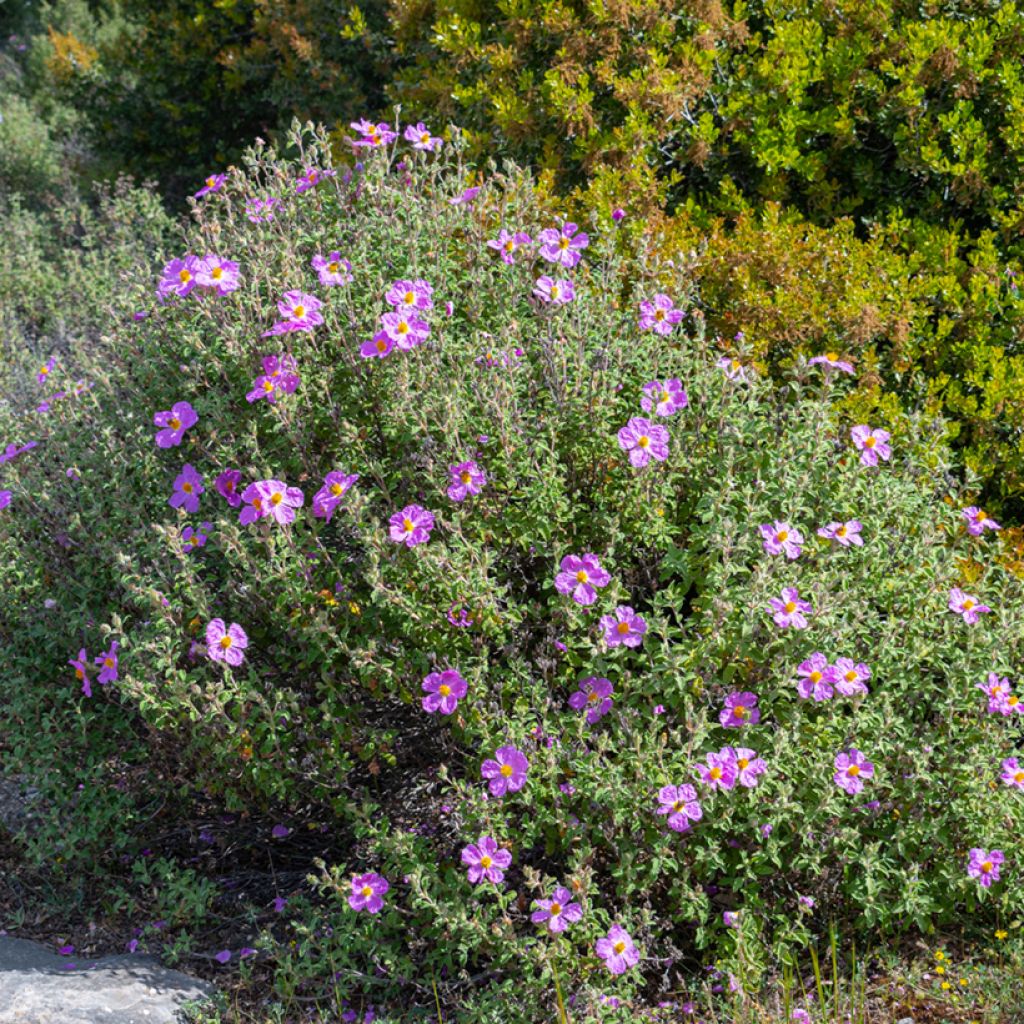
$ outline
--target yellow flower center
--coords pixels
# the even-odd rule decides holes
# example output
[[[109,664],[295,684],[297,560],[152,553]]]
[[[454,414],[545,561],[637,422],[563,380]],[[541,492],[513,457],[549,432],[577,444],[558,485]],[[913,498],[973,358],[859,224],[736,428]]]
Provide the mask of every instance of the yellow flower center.
[[[549,908],[549,912],[552,917],[556,917],[561,914],[562,908],[560,904],[554,901]]]
[[[472,476],[470,472],[466,471],[462,471],[460,474],[460,479],[463,484],[466,485],[470,484],[472,480]]]
[[[665,318],[665,311],[659,307],[655,312],[654,316],[657,321],[663,321]]]
[[[643,448],[647,448],[650,443],[650,438],[644,434],[643,436],[639,437],[637,443],[639,447]]]
[[[205,184],[211,188],[215,186],[216,180],[213,176],[207,178]]]
[[[190,272],[186,269],[182,269],[179,273],[179,278],[182,283],[186,283],[191,280],[192,276]]]
[[[796,609],[796,603],[792,601],[788,601],[784,607],[784,611],[788,614],[793,613]]]
[[[480,862],[481,866],[486,869],[490,867],[493,862],[492,858],[488,855],[485,854],[481,857]]]
[[[430,142],[431,137],[428,132],[424,132],[420,134],[420,140],[421,144],[426,144]]]
[[[681,801],[676,801],[672,806],[672,810],[676,812],[681,812],[684,808],[684,803]]]
[[[848,670],[844,675],[844,679],[848,682],[853,683],[858,677],[856,671],[852,670]]]
[[[575,577],[579,583],[586,583],[588,580],[588,574],[585,570],[581,570],[577,572]]]
[[[507,778],[512,776],[513,772],[512,766],[506,764],[501,766],[500,773],[502,776]]]
[[[815,670],[810,673],[809,678],[812,683],[816,684],[821,681],[823,677],[822,673]]]
[[[338,497],[342,496],[344,492],[343,486],[339,483],[335,483],[331,485],[330,490],[332,495]]]
[[[876,440],[873,436],[869,436],[864,442],[865,447],[869,449],[873,448],[876,444]]]
[[[559,249],[564,250],[568,248],[569,244],[569,239],[563,236],[559,242]]]
[[[339,268],[339,264],[337,261],[333,261],[328,264],[327,268],[329,273],[336,274]]]
[[[989,873],[993,870],[993,865],[991,861],[986,861],[981,864],[981,869],[983,873]]]
[[[445,698],[451,694],[451,687],[446,684],[441,684],[438,689],[438,693]]]
[[[40,368],[39,373],[45,376],[50,372],[50,368],[44,365]]]
[[[406,305],[412,305],[415,300],[415,295],[413,291],[408,291],[404,293],[403,300]]]
[[[409,324],[405,321],[401,321],[397,327],[398,333],[403,335],[408,333],[410,329]]]
[[[378,352],[382,352],[386,351],[387,347],[387,342],[382,339],[376,341],[376,346]]]
[[[300,304],[294,307],[292,313],[295,318],[301,318],[305,316],[306,311],[304,305]]]
[[[190,482],[185,482],[182,486],[183,492],[189,494],[193,492],[193,486]]]
[[[1018,771],[1013,775],[1013,779],[1016,784],[1024,784],[1024,771]]]
[[[975,603],[972,599],[966,599],[963,603],[963,609],[969,611],[974,607]]]
[[[273,391],[276,385],[270,380],[264,380],[263,387],[264,391],[268,393]]]
[[[508,239],[504,244],[504,248],[506,252],[511,253],[515,249],[515,244],[513,239]]]
[[[837,362],[839,357],[838,353],[834,352],[826,352],[826,359],[831,362]]]
[[[280,492],[276,492],[271,496],[270,501],[271,505],[278,506],[283,500],[283,494]]]
[[[737,763],[738,767],[742,770],[747,768],[749,764],[749,759],[745,758],[738,758]]]
[[[848,777],[856,777],[860,775],[861,770],[859,766],[855,764],[848,766],[847,773]]]
[[[787,530],[783,530],[778,532],[776,536],[777,541],[781,542],[785,542],[788,538],[789,534]]]
[[[709,773],[709,777],[714,780],[719,780],[722,776],[722,770],[716,766],[711,769]]]
[[[220,638],[219,643],[220,647],[225,650],[229,649],[232,645],[232,639],[230,635],[226,634]]]
[[[556,284],[551,286],[550,292],[552,299],[558,299],[561,293],[561,289],[559,285]]]
[[[103,665],[107,668],[114,668],[114,660],[109,657],[104,658]]]
[[[1015,706],[1019,703],[1019,699],[1016,695],[1008,697],[1007,702],[1008,706]]]
[[[373,895],[373,889],[367,885],[362,887],[361,891],[362,897],[368,898]]]
[[[172,417],[169,422],[169,424],[172,430],[176,430],[180,429],[181,425],[181,421],[176,417]]]
[[[738,370],[742,364],[737,360],[732,358],[731,363],[731,369],[734,371]]]
[[[623,635],[629,633],[630,629],[629,623],[624,621],[618,623],[616,628],[618,633]]]
[[[76,669],[75,672],[76,678],[79,680],[84,680],[84,674],[81,669]]]
[[[837,536],[842,537],[846,536],[847,532],[847,529],[845,525],[839,527],[836,531]]]
[[[258,497],[255,497],[252,502],[254,508],[258,511],[262,511],[262,499]]]
[[[732,712],[734,717],[742,719],[747,717],[749,712],[747,707],[743,705],[737,705]]]
[[[215,280],[220,280],[223,275],[224,269],[220,266],[216,266],[211,272],[211,277]]]
[[[626,943],[620,940],[613,944],[613,952],[618,955],[621,955],[624,951],[626,947]]]
[[[415,526],[411,519],[407,517],[403,519],[403,528],[405,532],[412,532],[415,528]]]
[[[596,703],[599,699],[599,694],[592,690],[589,694],[587,699],[591,703]]]

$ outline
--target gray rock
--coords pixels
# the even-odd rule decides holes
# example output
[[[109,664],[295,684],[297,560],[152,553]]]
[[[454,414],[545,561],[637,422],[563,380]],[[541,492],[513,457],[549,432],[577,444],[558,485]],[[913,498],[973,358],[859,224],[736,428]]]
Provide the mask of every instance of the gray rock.
[[[199,1001],[210,996],[213,990],[209,984],[163,967],[149,957],[138,955],[121,955],[92,960],[63,957],[36,943],[0,935],[0,1024],[176,1024],[185,1019],[180,1007],[188,1001]],[[68,962],[76,964],[74,971],[67,968]]]
[[[0,827],[14,834],[24,828],[30,832],[35,810],[39,800],[39,793],[24,776],[13,776],[9,777],[0,777]]]

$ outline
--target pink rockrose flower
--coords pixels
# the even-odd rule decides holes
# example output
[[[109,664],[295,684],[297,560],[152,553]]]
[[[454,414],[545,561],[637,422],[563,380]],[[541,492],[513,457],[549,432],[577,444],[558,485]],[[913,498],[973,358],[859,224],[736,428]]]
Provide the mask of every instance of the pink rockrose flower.
[[[733,381],[746,382],[748,379],[748,368],[743,365],[739,360],[733,357],[723,356],[717,360],[716,365],[724,371],[727,379]]]
[[[501,848],[493,837],[485,836],[480,838],[476,844],[468,844],[461,852],[461,862],[468,867],[467,875],[470,883],[477,884],[485,880],[496,884],[504,881],[505,871],[511,866],[512,856],[510,851]]]
[[[596,589],[607,585],[611,578],[609,573],[601,566],[597,556],[591,553],[580,555],[567,555],[561,560],[560,570],[555,579],[555,587],[560,594],[570,596],[578,604],[586,606],[595,603],[597,596]]]
[[[227,174],[215,174],[204,179],[203,187],[194,194],[195,198],[214,193],[220,190],[226,182]]]
[[[514,746],[503,746],[496,751],[494,758],[485,760],[481,767],[481,777],[488,781],[488,788],[491,794],[499,797],[522,789],[525,784],[529,767],[529,763],[525,755]]]
[[[234,622],[227,626],[222,618],[214,618],[207,626],[205,634],[208,658],[213,661],[223,661],[234,667],[241,665],[245,657],[244,652],[249,643],[247,635],[240,625]]]
[[[153,419],[154,424],[161,429],[156,432],[155,439],[156,445],[161,448],[167,448],[181,444],[185,431],[198,422],[198,416],[189,402],[185,401],[175,402],[170,410],[155,413]]]
[[[812,699],[816,702],[822,702],[833,697],[837,674],[836,670],[827,660],[824,654],[820,652],[815,652],[798,666],[798,671],[800,675],[797,686],[800,697],[807,699]]]
[[[182,258],[174,258],[164,266],[157,289],[157,295],[162,301],[174,294],[180,297],[188,296],[197,285],[196,276],[199,270],[199,261],[196,256],[190,254]]]
[[[247,401],[251,403],[264,399],[271,404],[275,404],[280,396],[293,393],[300,383],[295,360],[291,355],[283,353],[279,355],[266,356],[262,360],[263,373],[254,378],[252,389],[246,396]]]
[[[810,603],[801,599],[797,588],[791,587],[782,589],[780,598],[771,598],[769,602],[775,624],[782,628],[806,629],[808,625],[806,616],[812,613],[813,609]]]
[[[241,480],[241,471],[232,469],[227,469],[217,476],[215,483],[215,488],[233,509],[241,504],[241,498],[238,492],[238,486]]]
[[[569,697],[568,704],[573,710],[580,711],[586,709],[585,721],[590,725],[594,725],[611,710],[613,703],[613,686],[607,678],[601,677],[588,677],[581,680],[578,684],[579,689]]]
[[[738,775],[738,770],[735,757],[729,752],[733,748],[724,748],[718,752],[711,752],[706,755],[706,764],[698,762],[696,768],[702,782],[712,790],[719,789],[727,791],[733,789],[736,783]]]
[[[406,280],[402,279],[392,283],[385,295],[385,301],[399,312],[408,314],[416,310],[426,311],[433,308],[433,302],[432,298],[433,288],[427,281],[421,279],[413,280]]]
[[[834,676],[832,681],[837,692],[846,697],[865,696],[869,692],[866,683],[872,676],[870,668],[864,663],[855,663],[851,658],[838,658],[833,668]]]
[[[996,849],[988,851],[982,848],[972,848],[969,852],[967,871],[968,876],[977,879],[982,887],[987,888],[1000,879],[1000,868],[1005,859],[1003,851]]]
[[[962,511],[962,516],[967,522],[967,532],[973,536],[980,536],[987,530],[997,531],[1001,529],[1000,525],[977,506],[969,506]]]
[[[585,233],[579,232],[576,224],[568,221],[561,229],[549,228],[541,231],[538,237],[540,244],[539,254],[543,259],[570,269],[576,266],[582,258],[582,250],[588,246],[590,237]]]
[[[206,545],[208,537],[206,532],[210,529],[212,524],[208,522],[201,523],[199,530],[191,526],[186,526],[183,530],[181,535],[182,551],[187,555],[193,554],[200,548]]]
[[[359,480],[359,474],[346,474],[339,470],[334,470],[327,473],[322,486],[311,500],[314,517],[323,518],[329,522],[338,506],[351,487]]]
[[[324,323],[323,315],[319,311],[323,304],[321,300],[309,294],[296,290],[285,293],[278,303],[278,311],[281,319],[267,331],[263,332],[263,336],[271,336],[300,331],[307,331]]]
[[[961,616],[966,624],[971,625],[975,624],[978,620],[979,615],[989,613],[993,610],[990,607],[980,602],[976,596],[965,592],[961,588],[953,587],[950,592],[948,604],[949,610]]]
[[[272,222],[275,218],[274,210],[281,205],[281,200],[273,195],[265,198],[253,198],[247,199],[245,205],[247,218],[250,222],[259,224]]]
[[[498,237],[487,241],[485,245],[499,253],[503,262],[509,265],[515,265],[515,253],[517,249],[532,242],[531,236],[524,232],[509,233],[506,229],[502,229]]]
[[[408,351],[423,343],[429,335],[430,328],[428,324],[411,313],[400,311],[393,311],[382,315],[381,322],[383,333],[395,343],[400,350]]]
[[[639,953],[630,936],[620,925],[614,923],[609,930],[606,936],[597,940],[595,948],[597,955],[603,960],[610,973],[614,975],[620,975],[639,962]]]
[[[874,774],[874,765],[857,748],[852,748],[848,751],[837,754],[834,761],[835,772],[832,779],[838,787],[844,790],[847,794],[854,795],[860,793],[864,787],[864,779],[872,778]]]
[[[1024,764],[1016,757],[1011,757],[1001,761],[1001,781],[1008,786],[1024,792]]]
[[[575,297],[574,283],[568,279],[555,279],[547,275],[542,275],[535,283],[533,290],[533,295],[544,303],[555,306],[564,305],[572,301]]]
[[[748,691],[736,691],[729,694],[726,698],[724,706],[719,716],[720,725],[727,728],[737,728],[749,725],[756,725],[760,720],[760,711],[758,707],[758,695]]]
[[[723,747],[719,753],[733,760],[736,771],[736,780],[739,785],[748,788],[755,788],[759,784],[760,778],[767,770],[767,763],[752,749],[740,747]]]
[[[196,513],[199,508],[199,497],[204,491],[201,475],[194,468],[191,464],[184,464],[182,471],[174,481],[172,495],[168,502],[171,507],[180,508],[189,513]]]
[[[257,482],[246,489],[242,496],[245,501],[252,501],[252,490],[255,489],[255,496],[261,500],[261,507],[264,516],[271,518],[279,524],[289,524],[295,520],[295,510],[304,505],[304,495],[300,488],[289,487],[282,481],[270,479]]]
[[[881,429],[873,429],[866,425],[859,425],[851,428],[850,435],[856,449],[860,451],[860,462],[866,466],[876,466],[879,460],[889,461],[892,451],[888,442],[891,436],[889,432]]]
[[[448,200],[449,205],[456,206],[470,206],[478,195],[481,190],[481,186],[472,186],[465,189],[458,195]]]
[[[549,898],[533,901],[539,909],[531,913],[531,922],[538,924],[546,924],[550,933],[559,934],[563,932],[571,925],[581,920],[583,915],[582,906],[572,901],[572,894],[567,888],[559,886],[554,888]]]
[[[435,517],[431,512],[418,505],[414,504],[407,506],[389,518],[390,529],[389,534],[392,541],[403,543],[409,548],[429,541],[431,532],[435,524]]]
[[[444,715],[451,715],[457,708],[458,700],[466,696],[468,688],[467,682],[458,671],[449,669],[442,672],[431,673],[423,681],[422,688],[427,694],[422,700],[422,707],[428,713],[439,712]]]
[[[644,385],[642,390],[643,394],[640,403],[643,410],[648,413],[654,413],[659,416],[667,417],[688,406],[688,397],[679,379],[654,380]]]
[[[852,364],[841,359],[838,353],[834,352],[827,352],[827,353],[813,357],[808,362],[809,365],[821,365],[825,366],[827,370],[837,370],[844,373],[851,374],[854,372]]]
[[[46,362],[41,365],[37,375],[37,382],[44,383],[48,380],[56,364],[56,357],[51,356]]]
[[[296,180],[295,189],[296,194],[301,194],[313,188],[326,178],[335,176],[336,172],[332,169],[306,168]]]
[[[372,148],[378,148],[388,145],[398,137],[396,132],[386,123],[382,122],[375,124],[365,119],[351,123],[350,127],[360,134],[360,139],[352,142],[353,147]]]
[[[360,348],[360,356],[365,359],[374,358],[384,358],[390,354],[395,347],[395,343],[384,331],[380,331],[370,340],[363,342]]]
[[[89,678],[88,677],[88,657],[86,648],[82,648],[79,652],[78,658],[69,660],[68,664],[72,666],[75,670],[75,678],[82,684],[81,691],[85,697],[89,698],[93,697]]]
[[[310,263],[311,267],[317,271],[320,284],[328,287],[339,286],[352,283],[354,279],[351,272],[352,266],[348,259],[342,257],[340,252],[336,250],[331,252],[326,256],[319,254],[312,256]]]
[[[431,135],[422,122],[418,122],[415,126],[411,125],[407,126],[403,136],[405,140],[410,142],[414,150],[433,152],[441,148],[443,142],[441,138]]]
[[[816,531],[819,537],[835,541],[843,547],[856,546],[863,546],[863,540],[861,536],[862,524],[857,520],[851,520],[844,522],[834,521]]]
[[[449,485],[447,489],[448,498],[456,502],[462,502],[469,496],[476,496],[486,484],[486,476],[484,472],[475,461],[470,460],[449,466]]]
[[[376,914],[383,908],[384,904],[383,896],[389,891],[390,886],[386,879],[376,873],[371,872],[353,876],[351,883],[351,892],[348,898],[349,907],[358,912],[365,910],[371,914]]]
[[[642,616],[636,614],[630,606],[618,606],[612,614],[602,616],[599,624],[604,633],[605,645],[610,648],[622,645],[633,648],[640,646],[648,627]]]
[[[997,672],[989,672],[986,682],[976,684],[976,687],[988,696],[988,712],[1006,715],[1013,712],[1008,711],[1008,700],[1013,696],[1011,687],[1008,678],[999,676]],[[1019,702],[1014,697],[1014,709],[1018,708]]]
[[[653,300],[641,301],[640,307],[639,329],[645,331],[650,331],[663,336],[670,334],[674,326],[684,318],[684,311],[675,308],[672,299],[667,295],[660,293],[654,296]]]
[[[241,284],[241,277],[238,262],[224,259],[215,254],[208,254],[197,264],[196,275],[196,283],[201,287],[215,291],[219,295],[225,295],[238,289]]]
[[[665,461],[668,457],[669,432],[666,428],[643,417],[632,417],[627,424],[618,431],[617,436],[619,445],[622,450],[628,452],[631,465],[639,468],[647,465],[650,460]]]
[[[119,645],[117,641],[112,641],[109,649],[95,658],[94,663],[101,668],[97,680],[100,684],[105,685],[118,680],[119,676],[118,672],[119,666],[118,649]]]
[[[763,539],[763,548],[768,554],[773,555],[784,553],[788,559],[794,560],[801,555],[803,539],[799,531],[786,522],[776,520],[771,524],[764,524],[759,527],[759,531]]]
[[[660,788],[657,795],[659,805],[655,813],[667,816],[667,824],[671,830],[681,833],[691,830],[691,823],[701,820],[703,812],[695,787],[689,784],[678,785],[670,785]]]

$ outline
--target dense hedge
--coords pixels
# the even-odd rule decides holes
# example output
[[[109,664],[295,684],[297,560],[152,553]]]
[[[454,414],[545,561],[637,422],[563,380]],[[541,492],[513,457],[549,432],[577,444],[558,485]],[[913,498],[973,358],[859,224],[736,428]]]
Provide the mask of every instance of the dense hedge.
[[[997,524],[971,508],[934,416],[903,415],[893,431],[840,410],[862,367],[798,359],[778,389],[707,331],[686,267],[665,263],[656,245],[624,258],[615,219],[598,214],[578,227],[550,218],[528,177],[510,168],[471,188],[460,156],[410,130],[405,140],[363,146],[358,171],[331,173],[325,139],[296,138],[297,165],[263,149],[203,195],[173,261],[154,258],[145,279],[126,274],[102,340],[63,354],[37,384],[39,351],[14,362],[45,403],[24,392],[0,407],[5,435],[39,445],[5,460],[1,525],[4,756],[46,778],[52,800],[71,793],[73,809],[35,842],[76,869],[97,871],[129,841],[134,801],[171,800],[182,779],[239,808],[283,808],[328,820],[348,851],[320,879],[338,909],[304,940],[309,971],[368,979],[366,996],[406,1008],[439,996],[472,1019],[527,1023],[553,1018],[555,974],[578,1010],[623,1020],[686,983],[688,962],[713,950],[741,990],[755,987],[770,953],[785,960],[828,918],[853,932],[893,933],[955,921],[985,927],[1022,900],[1024,795],[1010,759],[1018,753],[1022,583],[995,561]],[[568,931],[551,930],[551,904],[569,896]]]

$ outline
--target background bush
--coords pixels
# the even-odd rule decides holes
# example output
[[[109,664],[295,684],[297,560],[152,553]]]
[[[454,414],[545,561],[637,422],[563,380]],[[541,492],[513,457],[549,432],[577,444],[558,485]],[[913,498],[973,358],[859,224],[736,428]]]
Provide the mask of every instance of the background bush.
[[[73,872],[99,872],[139,834],[150,800],[174,807],[190,785],[240,809],[302,808],[327,817],[348,851],[320,879],[340,900],[305,940],[310,972],[356,972],[371,994],[407,1007],[433,998],[423,978],[436,977],[446,1003],[511,1022],[550,1019],[552,970],[585,1008],[610,991],[646,1004],[678,985],[697,950],[715,950],[744,986],[755,986],[770,952],[786,961],[829,918],[858,935],[931,928],[970,916],[982,928],[1021,902],[1022,804],[998,779],[1000,762],[1020,744],[1015,720],[989,714],[975,685],[991,671],[1013,675],[1021,659],[1021,581],[996,562],[992,540],[967,537],[960,513],[977,483],[960,484],[937,416],[902,415],[891,462],[869,471],[849,444],[848,385],[799,360],[777,368],[779,388],[748,366],[749,381],[730,382],[717,364],[725,345],[707,332],[689,267],[664,261],[658,243],[624,258],[612,219],[595,213],[573,303],[547,308],[530,297],[536,276],[552,269],[526,251],[511,268],[484,244],[503,227],[537,233],[552,223],[525,174],[493,168],[475,201],[454,205],[469,177],[461,157],[368,151],[363,168],[295,194],[297,172],[329,160],[326,138],[303,138],[295,165],[259,148],[221,191],[201,199],[177,253],[216,252],[241,264],[240,290],[153,303],[160,256],[144,274],[122,275],[101,337],[64,355],[59,379],[89,383],[38,414],[28,394],[0,409],[8,436],[42,443],[6,466],[0,628],[11,657],[3,682],[5,760],[47,778],[49,798],[64,806],[79,781],[89,794],[35,839],[37,855],[60,856]],[[658,786],[694,781],[694,763],[731,741],[754,746],[770,766],[758,789],[702,795],[705,816],[686,837],[668,832],[655,812]],[[359,358],[393,280],[423,277],[435,288],[429,342],[381,360]],[[634,470],[615,440],[651,378],[681,378],[690,405],[669,420],[669,460]],[[241,524],[212,484],[226,467],[302,488],[306,500],[293,526]],[[811,704],[796,697],[796,667],[814,651],[866,661],[874,672],[867,698]],[[613,577],[590,611],[554,591],[559,559],[588,550],[597,553]],[[470,887],[458,852],[485,833],[511,845],[513,864],[505,887]],[[556,942],[527,921],[532,902],[556,884],[570,884],[585,908],[584,920]],[[506,743],[528,754],[528,785],[517,794],[485,800],[479,765]],[[325,323],[311,332],[266,339],[281,294],[295,288],[323,298]],[[263,356],[284,352],[297,359],[300,387],[275,405],[245,400]],[[592,953],[611,921],[623,923],[644,951],[642,967],[613,982]],[[120,680],[84,699],[68,661],[85,645],[91,658],[115,639],[121,646]],[[242,624],[251,639],[244,665],[231,671],[205,657],[204,628],[214,616]],[[424,676],[457,667],[470,684],[456,715],[443,719],[420,708]],[[651,627],[636,652],[604,647],[597,619],[620,604],[635,607]],[[438,521],[429,543],[408,549],[388,539],[387,518],[411,502],[431,508]],[[612,679],[615,709],[591,729],[566,700],[587,675]],[[385,912],[374,918],[347,909],[348,875],[372,869],[391,881]],[[834,756],[855,745],[878,766],[861,797],[847,797],[832,782]],[[638,302],[666,290],[687,315],[669,338],[638,330]],[[187,399],[200,417],[179,448],[157,449],[152,414]],[[330,524],[311,516],[310,498],[334,468],[361,476]],[[799,526],[807,543],[796,562],[764,554],[757,527],[779,518]],[[815,606],[807,631],[777,629],[767,601],[792,584]],[[763,721],[736,733],[717,724],[725,696],[741,689],[759,693]],[[487,471],[484,492],[458,505],[446,496],[450,465],[472,457]],[[965,873],[968,848],[1003,848],[1004,879],[986,894]],[[186,462],[201,471],[207,489],[194,516],[167,508],[173,481]],[[321,288],[309,260],[337,248],[352,261],[352,285]],[[855,516],[864,522],[865,548],[833,549],[814,529]],[[954,585],[979,594],[994,610],[971,628],[945,607]],[[283,199],[272,223],[250,224],[244,202],[271,193]],[[181,530],[210,521],[206,547],[183,554]],[[723,927],[723,910],[740,910],[740,929]],[[15,356],[31,388],[33,361]]]

